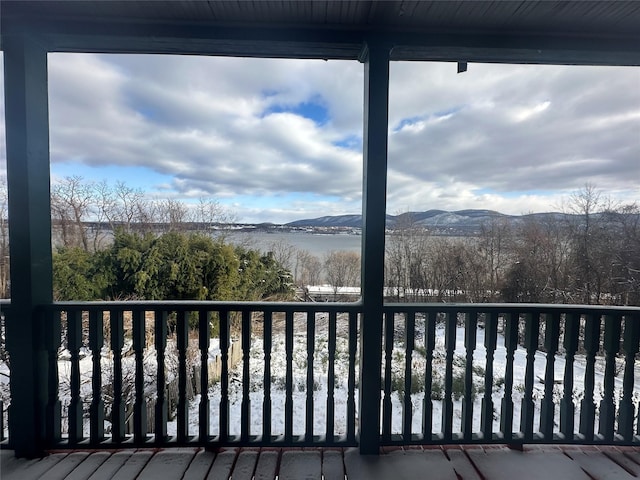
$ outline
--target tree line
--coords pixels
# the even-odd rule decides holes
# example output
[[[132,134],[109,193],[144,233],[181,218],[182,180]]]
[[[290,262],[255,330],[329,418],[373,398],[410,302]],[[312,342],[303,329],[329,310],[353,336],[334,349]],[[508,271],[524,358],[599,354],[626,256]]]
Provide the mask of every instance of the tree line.
[[[391,287],[397,300],[418,301],[511,302],[640,305],[640,208],[637,203],[616,206],[592,185],[588,185],[570,196],[559,215],[525,216],[520,225],[515,226],[498,217],[483,225],[479,237],[455,239],[431,236],[408,216],[391,234],[387,243],[385,284]]]
[[[521,302],[540,303],[640,305],[640,207],[637,203],[615,204],[594,186],[589,184],[570,196],[557,214],[524,217],[516,224],[498,216],[482,225],[478,236],[458,238],[432,235],[408,214],[400,215],[401,220],[387,234],[385,261],[385,282],[388,297],[394,301]],[[276,242],[270,247],[278,261],[292,272],[294,278],[299,285],[327,283],[333,286],[336,294],[341,286],[360,286],[360,256],[353,252],[333,251],[320,258],[281,242]]]
[[[54,299],[59,300],[104,300],[127,299],[152,300],[241,300],[290,299],[292,292],[291,274],[279,265],[271,254],[228,242],[224,234],[211,235],[211,229],[215,224],[231,222],[231,218],[217,202],[203,199],[193,206],[173,199],[149,199],[145,193],[124,183],[88,182],[78,176],[72,176],[52,185],[51,195]],[[6,184],[0,184],[0,292],[5,299],[10,296],[8,228]]]
[[[75,175],[64,179],[52,186],[52,221],[54,233],[54,286],[57,299],[81,300],[129,298],[146,299],[187,299],[254,300],[291,297],[292,286],[331,284],[337,296],[339,287],[360,286],[360,257],[356,252],[332,251],[321,258],[280,241],[272,244],[266,254],[245,245],[233,245],[222,229],[212,235],[214,225],[233,223],[233,218],[217,202],[203,199],[192,205],[171,199],[149,199],[146,194],[123,183],[87,182]],[[527,302],[640,305],[640,208],[637,203],[616,205],[589,184],[570,197],[558,215],[524,216],[516,227],[498,216],[483,225],[477,237],[452,238],[431,235],[408,215],[387,234],[385,280],[389,297],[399,301]],[[8,233],[5,185],[0,184],[0,293],[8,294]]]

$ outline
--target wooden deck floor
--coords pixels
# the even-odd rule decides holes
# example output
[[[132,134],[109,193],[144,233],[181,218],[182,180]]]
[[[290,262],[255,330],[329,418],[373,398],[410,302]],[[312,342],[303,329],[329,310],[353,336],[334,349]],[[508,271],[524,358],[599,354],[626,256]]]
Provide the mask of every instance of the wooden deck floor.
[[[518,451],[499,446],[453,446],[445,448],[411,448],[385,451],[379,456],[361,456],[356,449],[226,449],[216,453],[197,449],[152,449],[107,451],[77,451],[53,452],[45,458],[37,460],[16,459],[11,451],[0,451],[0,480],[166,480],[170,479],[183,480],[256,480],[279,479],[332,480],[336,479],[373,480],[379,479],[492,480],[553,480],[557,479],[612,480],[640,478],[640,447],[579,447],[533,446]]]

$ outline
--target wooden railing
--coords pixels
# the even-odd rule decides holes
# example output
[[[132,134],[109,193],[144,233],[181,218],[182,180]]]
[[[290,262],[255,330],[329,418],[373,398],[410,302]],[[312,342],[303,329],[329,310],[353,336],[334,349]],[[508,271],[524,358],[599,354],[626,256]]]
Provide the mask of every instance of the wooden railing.
[[[640,398],[640,387],[635,380],[640,328],[640,309],[586,306],[497,304],[441,305],[418,305],[396,304],[385,307],[384,384],[381,443],[386,444],[437,443],[610,443],[635,444],[640,441],[636,406]],[[393,425],[394,409],[401,411],[402,424]],[[414,421],[416,409],[421,413],[418,422]]]
[[[49,345],[49,370],[59,388],[50,390],[47,428],[50,446],[161,445],[356,445],[356,374],[358,306],[351,304],[309,304],[245,303],[121,302],[117,303],[59,303],[48,309],[53,316]],[[348,380],[341,394],[346,396],[346,425],[336,432],[334,401],[337,381],[334,371],[338,333],[346,336]],[[220,379],[212,391],[208,368],[212,351],[212,337],[222,365]],[[319,331],[324,340],[322,345],[325,362],[324,374],[317,376],[316,335]],[[240,342],[243,354],[232,375],[228,352],[232,342]],[[68,388],[62,393],[59,353],[62,349],[68,358]],[[167,384],[175,379],[179,385],[177,402],[169,402]],[[304,358],[294,358],[294,339],[305,343]],[[301,401],[297,392],[304,392],[304,415],[294,415],[294,403]],[[196,378],[200,399],[189,398],[187,387]],[[304,364],[304,379],[294,378],[295,363]],[[317,409],[324,411],[324,424],[319,427],[315,414]],[[320,406],[314,394],[319,389],[327,394]],[[147,429],[149,412],[155,416],[152,433]],[[80,356],[91,351],[91,368]],[[126,431],[129,415],[133,418],[133,432]],[[90,378],[91,392],[81,385]],[[280,413],[278,429],[273,419]],[[150,402],[156,405],[152,411],[147,408]],[[175,412],[167,407],[176,403]]]
[[[77,302],[52,304],[42,310],[47,317],[48,395],[45,419],[46,441],[48,448],[205,445],[354,446],[361,442],[358,425],[363,421],[380,424],[378,444],[527,443],[640,444],[638,414],[640,386],[635,379],[640,336],[640,308],[554,305],[492,304],[386,304],[383,310],[382,366],[360,356],[359,339],[360,323],[365,321],[358,303]],[[380,398],[359,398],[360,371],[381,378]],[[361,402],[381,402],[379,418],[359,418]],[[222,366],[219,380],[210,378],[208,366],[215,355]],[[233,365],[227,352],[235,341],[243,349],[240,361]],[[169,384],[177,384],[177,398],[169,399]]]

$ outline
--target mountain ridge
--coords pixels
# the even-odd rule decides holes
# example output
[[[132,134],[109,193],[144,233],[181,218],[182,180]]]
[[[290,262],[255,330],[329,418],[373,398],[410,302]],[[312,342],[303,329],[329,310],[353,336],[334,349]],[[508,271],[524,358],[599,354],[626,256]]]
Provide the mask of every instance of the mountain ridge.
[[[501,219],[512,225],[517,225],[529,219],[536,219],[542,221],[577,218],[581,216],[567,213],[555,212],[532,213],[520,215],[511,215],[488,209],[467,209],[455,211],[448,211],[436,209],[431,210],[406,212],[396,215],[386,214],[386,228],[393,229],[405,225],[410,225],[430,229],[444,231],[448,230],[466,232],[478,231],[482,226],[493,220]],[[298,220],[284,224],[284,226],[294,228],[362,228],[362,215],[358,214],[326,216]],[[595,213],[595,217],[602,214]]]

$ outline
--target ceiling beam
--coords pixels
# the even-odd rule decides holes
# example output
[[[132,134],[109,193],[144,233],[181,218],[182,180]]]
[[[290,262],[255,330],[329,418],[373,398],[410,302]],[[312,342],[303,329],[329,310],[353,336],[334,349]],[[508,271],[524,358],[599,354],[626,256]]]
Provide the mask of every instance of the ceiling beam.
[[[491,31],[485,32],[454,31],[404,32],[367,28],[339,28],[333,27],[279,28],[251,25],[210,25],[199,23],[158,23],[123,21],[101,21],[97,22],[70,20],[21,19],[5,17],[1,22],[2,40],[16,34],[26,34],[39,40],[51,52],[137,53],[142,54],[181,54],[281,58],[356,59],[364,44],[373,41],[393,45],[390,60],[451,61],[513,63],[620,65],[640,65],[640,32],[636,35],[577,35],[540,33],[536,34]]]

